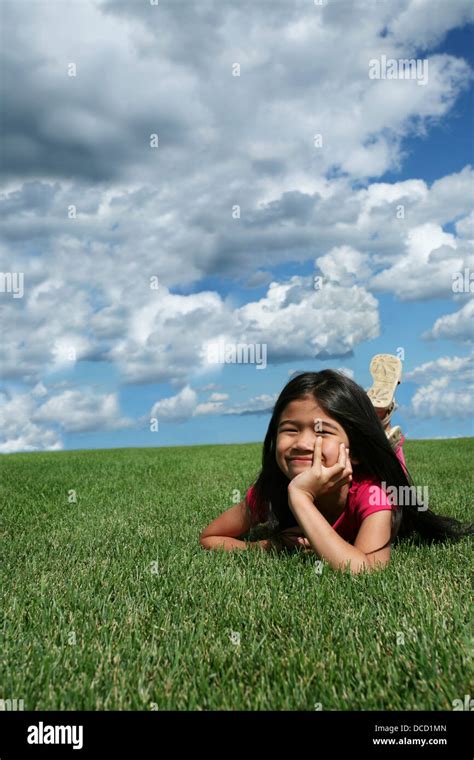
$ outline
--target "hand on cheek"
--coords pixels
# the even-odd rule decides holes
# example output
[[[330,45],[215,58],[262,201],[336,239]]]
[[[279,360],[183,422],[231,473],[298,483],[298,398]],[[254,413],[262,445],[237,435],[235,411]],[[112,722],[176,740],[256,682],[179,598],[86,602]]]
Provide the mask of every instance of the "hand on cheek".
[[[352,470],[349,453],[344,443],[340,442],[338,448],[338,456],[335,463],[331,465],[323,462],[323,437],[317,437],[312,466],[294,477],[289,486],[293,491],[300,490],[306,493],[310,498],[323,497],[336,493],[344,486],[349,484],[352,479]]]
[[[340,447],[343,442],[339,439],[332,438],[323,440],[322,449],[322,464],[327,467],[331,467],[335,465],[338,461],[340,453]]]

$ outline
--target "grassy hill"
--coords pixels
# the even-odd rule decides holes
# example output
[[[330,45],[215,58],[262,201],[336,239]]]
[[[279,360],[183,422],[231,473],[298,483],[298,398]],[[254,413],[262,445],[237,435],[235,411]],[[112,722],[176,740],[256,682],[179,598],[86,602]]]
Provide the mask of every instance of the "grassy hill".
[[[314,557],[298,554],[272,555],[247,551],[227,553],[203,550],[198,543],[199,532],[219,513],[231,505],[234,488],[243,495],[259,470],[261,445],[238,445],[58,452],[8,455],[0,458],[2,564],[1,699],[22,699],[27,710],[316,710],[451,710],[453,701],[470,693],[469,655],[471,651],[468,577],[472,566],[470,541],[431,548],[404,543],[395,549],[390,565],[383,572],[358,576],[342,575],[325,567],[322,575],[315,572]],[[472,521],[474,439],[407,442],[403,449],[416,484],[428,486],[432,510]]]

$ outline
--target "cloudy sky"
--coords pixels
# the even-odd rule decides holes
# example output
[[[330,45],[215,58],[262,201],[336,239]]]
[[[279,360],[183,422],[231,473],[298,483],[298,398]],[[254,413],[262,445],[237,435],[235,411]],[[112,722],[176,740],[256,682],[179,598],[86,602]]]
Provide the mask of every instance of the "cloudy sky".
[[[370,385],[369,360],[376,352],[399,353],[405,363],[396,421],[411,438],[472,436],[474,301],[468,278],[473,271],[472,157],[474,64],[472,39],[474,8],[468,0],[153,0],[1,0],[2,47],[1,321],[0,452],[263,441],[273,401],[294,371],[342,368],[367,389]],[[412,58],[417,66],[405,70],[399,60]],[[216,346],[231,352],[212,361]],[[231,351],[239,344],[252,347],[248,354]]]

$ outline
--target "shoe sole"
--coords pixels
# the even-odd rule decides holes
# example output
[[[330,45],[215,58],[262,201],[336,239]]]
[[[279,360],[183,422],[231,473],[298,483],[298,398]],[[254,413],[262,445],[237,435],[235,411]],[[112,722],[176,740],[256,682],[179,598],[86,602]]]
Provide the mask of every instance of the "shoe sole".
[[[401,379],[402,373],[402,364],[400,359],[396,356],[385,354],[375,355],[370,364],[370,371],[374,381],[367,393],[375,408],[385,408],[389,406],[393,400],[395,391]]]

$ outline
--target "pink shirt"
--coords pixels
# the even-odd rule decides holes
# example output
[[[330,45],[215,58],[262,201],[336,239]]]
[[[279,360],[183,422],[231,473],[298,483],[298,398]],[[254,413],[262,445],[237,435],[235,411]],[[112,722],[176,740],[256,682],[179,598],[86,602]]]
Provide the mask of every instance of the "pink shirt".
[[[363,520],[370,515],[379,511],[394,508],[386,493],[381,487],[380,482],[373,478],[367,478],[359,479],[354,476],[348,495],[343,513],[331,524],[334,529],[342,538],[350,543],[354,543]],[[268,518],[268,511],[265,505],[258,504],[254,494],[254,489],[252,485],[248,490],[246,496],[250,511],[258,522],[265,522]],[[396,453],[405,470],[406,468],[405,460],[402,449],[402,445],[405,439],[403,437]]]

